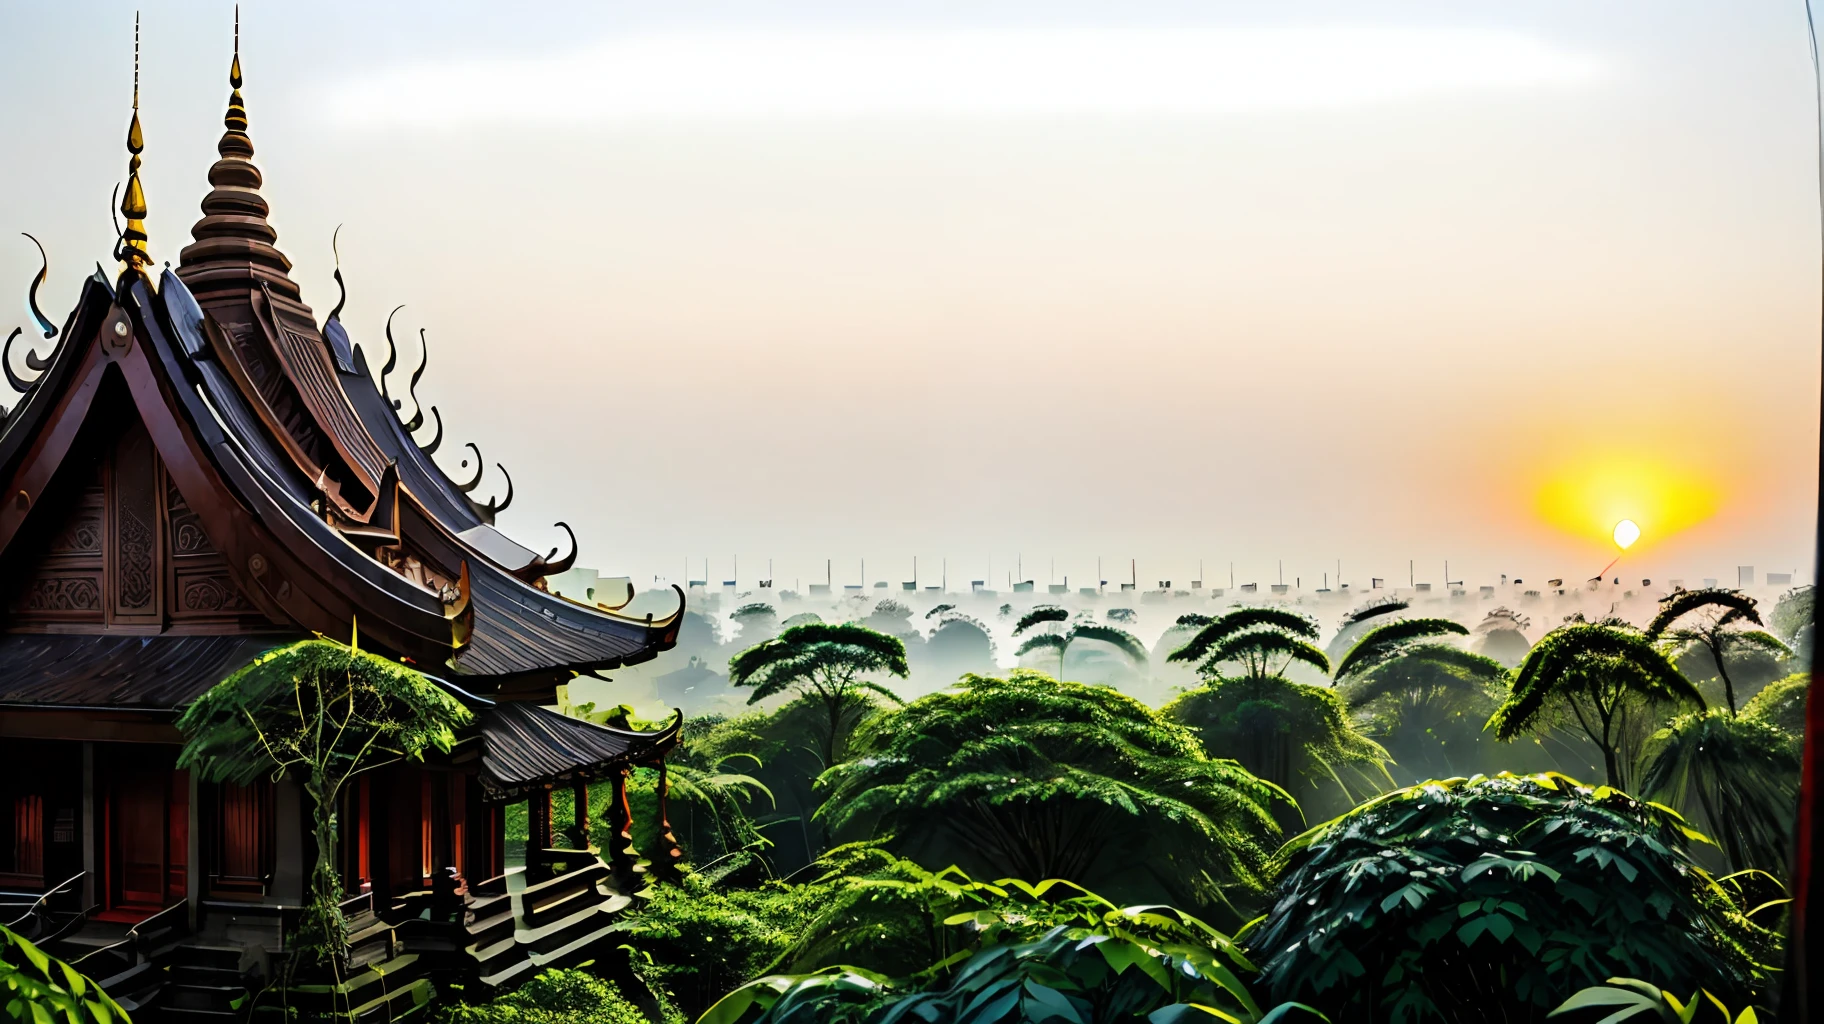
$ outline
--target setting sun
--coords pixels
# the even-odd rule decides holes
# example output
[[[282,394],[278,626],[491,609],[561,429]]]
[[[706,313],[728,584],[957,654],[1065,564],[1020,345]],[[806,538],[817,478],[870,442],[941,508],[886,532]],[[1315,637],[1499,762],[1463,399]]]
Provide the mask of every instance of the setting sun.
[[[1617,523],[1613,532],[1613,539],[1617,546],[1624,550],[1632,546],[1639,538],[1641,534],[1640,527],[1631,520],[1624,519]]]
[[[1648,533],[1660,540],[1705,521],[1715,514],[1720,504],[1720,489],[1711,481],[1686,467],[1676,466],[1664,460],[1631,453],[1604,453],[1561,464],[1537,491],[1536,511],[1551,526],[1577,536],[1605,537],[1627,550]]]

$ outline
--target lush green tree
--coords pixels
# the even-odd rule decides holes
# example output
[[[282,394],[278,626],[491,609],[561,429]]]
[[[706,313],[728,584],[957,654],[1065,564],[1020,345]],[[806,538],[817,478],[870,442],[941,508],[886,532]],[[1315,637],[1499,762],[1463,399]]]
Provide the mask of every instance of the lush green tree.
[[[1813,658],[1814,630],[1815,586],[1803,585],[1788,591],[1779,598],[1770,617],[1769,626],[1772,632],[1787,644],[1802,667],[1809,668]]]
[[[1509,695],[1487,723],[1501,741],[1552,727],[1575,728],[1601,751],[1609,785],[1622,789],[1629,769],[1638,761],[1639,747],[1664,718],[1665,708],[1705,708],[1703,698],[1643,633],[1617,619],[1598,622],[1574,621],[1548,634],[1532,649],[1513,681]]]
[[[1754,653],[1779,657],[1790,656],[1791,652],[1784,643],[1766,631],[1742,628],[1744,624],[1762,625],[1755,599],[1739,591],[1716,588],[1704,588],[1696,590],[1676,590],[1661,600],[1658,612],[1647,628],[1647,639],[1674,649],[1695,648],[1704,651],[1723,685],[1729,714],[1733,716],[1737,709],[1735,681],[1731,675],[1732,661],[1745,654]]]
[[[1760,1016],[1751,1005],[1738,1014],[1701,985],[1683,1000],[1670,991],[1637,979],[1627,978],[1610,978],[1606,984],[1582,989],[1557,1007],[1549,1016],[1563,1017],[1568,1024],[1580,1020],[1593,1020],[1600,1024],[1611,1024],[1644,1013],[1650,1013],[1663,1024],[1713,1024],[1759,1024]],[[1564,1016],[1581,1012],[1585,1017]]]
[[[1804,739],[1806,703],[1812,677],[1809,671],[1793,674],[1769,684],[1748,701],[1742,710],[1742,717],[1763,722],[1779,730],[1796,750]]]
[[[1733,894],[1691,860],[1688,843],[1696,836],[1675,813],[1607,787],[1588,787],[1560,774],[1434,781],[1382,796],[1289,842],[1274,859],[1282,874],[1261,931],[1238,936],[1266,957],[1260,981],[1271,998],[1310,1002],[1336,1020],[1537,1022],[1572,993],[1620,974],[1667,985],[1702,976],[1722,998],[1745,1003],[1768,982],[1767,932],[1748,922]]]
[[[827,712],[821,752],[825,768],[838,763],[849,738],[843,724],[853,718],[856,699],[872,692],[897,703],[900,699],[887,687],[866,677],[878,673],[905,678],[909,673],[903,641],[857,624],[808,623],[787,628],[777,637],[742,651],[730,660],[730,683],[754,688],[747,703],[751,704],[790,690],[815,699]]]
[[[1732,870],[1756,868],[1778,875],[1785,875],[1790,831],[1797,800],[1799,777],[1799,750],[1777,728],[1752,718],[1732,716],[1718,709],[1681,716],[1650,737],[1638,790],[1647,797],[1671,804],[1696,821],[1720,845]]]
[[[245,784],[263,776],[297,778],[313,802],[316,860],[311,874],[310,896],[300,923],[301,948],[327,960],[341,957],[347,944],[347,925],[339,906],[343,894],[334,856],[338,846],[335,810],[343,788],[356,774],[395,761],[421,759],[426,749],[449,751],[457,728],[473,720],[469,710],[428,678],[408,666],[323,638],[294,643],[262,655],[203,694],[182,712],[176,723],[187,739],[177,763],[209,781]]]
[[[27,939],[0,924],[0,1020],[22,1024],[115,1024],[132,1024],[127,1012],[92,980],[61,960],[44,952]]]
[[[1309,801],[1309,791],[1333,783],[1344,799],[1345,807],[1393,782],[1385,769],[1387,751],[1353,727],[1342,699],[1330,689],[1270,677],[1221,679],[1179,696],[1160,710],[1162,716],[1195,732],[1206,754],[1213,758],[1233,758],[1255,775],[1298,795],[1302,804]],[[1298,828],[1296,816],[1289,820]]]
[[[1253,776],[1234,761],[1209,759],[1188,731],[1112,689],[1062,682],[1033,670],[1017,670],[1005,679],[967,675],[954,688],[925,697],[871,720],[857,732],[853,759],[830,769],[821,780],[830,796],[819,814],[837,828],[864,826],[895,838],[895,848],[914,856],[938,852],[979,874],[1067,879],[1091,885],[1142,869],[1162,888],[1201,903],[1220,901],[1226,884],[1253,885],[1262,855],[1260,840],[1276,831],[1267,804],[1283,792]]]
[[[1456,623],[1438,619],[1413,619],[1381,625],[1365,634],[1340,662],[1336,675],[1338,695],[1365,721],[1368,732],[1386,746],[1400,766],[1422,778],[1460,775],[1467,766],[1460,763],[1482,741],[1482,726],[1502,701],[1509,675],[1502,663],[1432,638],[1465,633]]]
[[[765,602],[751,602],[743,605],[730,614],[730,618],[739,627],[739,638],[750,645],[776,635],[780,628],[777,612],[773,605]]]
[[[1317,624],[1308,617],[1276,607],[1242,607],[1202,624],[1197,634],[1169,656],[1168,661],[1197,664],[1200,677],[1207,679],[1226,678],[1225,667],[1239,666],[1244,677],[1256,680],[1283,676],[1295,661],[1327,674],[1330,668],[1327,656],[1310,642],[1319,636]],[[1196,623],[1202,616],[1180,618],[1180,624]]]

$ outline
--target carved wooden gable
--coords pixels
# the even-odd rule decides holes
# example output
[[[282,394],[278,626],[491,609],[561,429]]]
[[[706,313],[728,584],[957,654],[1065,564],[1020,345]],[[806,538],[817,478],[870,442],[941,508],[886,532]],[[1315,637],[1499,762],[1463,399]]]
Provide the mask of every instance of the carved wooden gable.
[[[109,422],[91,423],[62,466],[52,493],[36,509],[0,565],[0,592],[4,592],[7,630],[158,632],[173,627],[202,632],[235,631],[267,622],[229,577],[225,558],[214,549],[199,520],[170,478],[145,427],[128,404],[127,413]]]

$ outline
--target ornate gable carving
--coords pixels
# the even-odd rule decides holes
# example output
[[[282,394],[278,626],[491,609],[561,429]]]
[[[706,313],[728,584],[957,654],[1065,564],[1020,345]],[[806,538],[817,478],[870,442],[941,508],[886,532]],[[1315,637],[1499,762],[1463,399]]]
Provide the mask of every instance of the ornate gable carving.
[[[5,612],[4,629],[23,630],[155,632],[178,625],[208,629],[212,624],[230,631],[266,623],[256,607],[233,582],[225,560],[210,541],[199,518],[170,479],[142,422],[134,415],[118,428],[91,431],[81,450],[72,452],[51,492],[37,508],[0,567],[0,606]]]

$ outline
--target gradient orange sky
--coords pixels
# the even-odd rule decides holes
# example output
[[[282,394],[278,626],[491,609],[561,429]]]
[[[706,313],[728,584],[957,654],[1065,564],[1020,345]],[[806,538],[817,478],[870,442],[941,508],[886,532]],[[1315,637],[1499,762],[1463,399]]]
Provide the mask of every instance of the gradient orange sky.
[[[907,578],[914,554],[929,584],[947,556],[951,582],[1025,576],[1124,579],[1132,557],[1141,581],[1247,580],[1316,579],[1342,559],[1345,577],[1434,580],[1526,575],[1583,578],[1610,560],[1612,519],[1629,514],[1646,532],[1619,572],[1731,581],[1737,564],[1810,576],[1819,408],[1816,143],[1802,7],[1796,4],[930,4],[244,4],[245,96],[280,244],[320,317],[335,303],[329,237],[339,223],[349,330],[371,353],[394,304],[402,339],[427,329],[433,354],[419,394],[445,414],[451,467],[469,439],[512,471],[519,495],[501,525],[535,548],[559,543],[558,518],[578,528],[584,564],[642,579],[730,575],[810,581],[834,558],[838,583]],[[22,293],[37,265],[28,230],[52,252],[46,305],[66,309],[84,272],[109,251],[108,191],[124,174],[132,5],[1,6],[0,286]],[[230,3],[147,8],[142,106],[152,253],[173,261],[196,217],[225,99]]]

